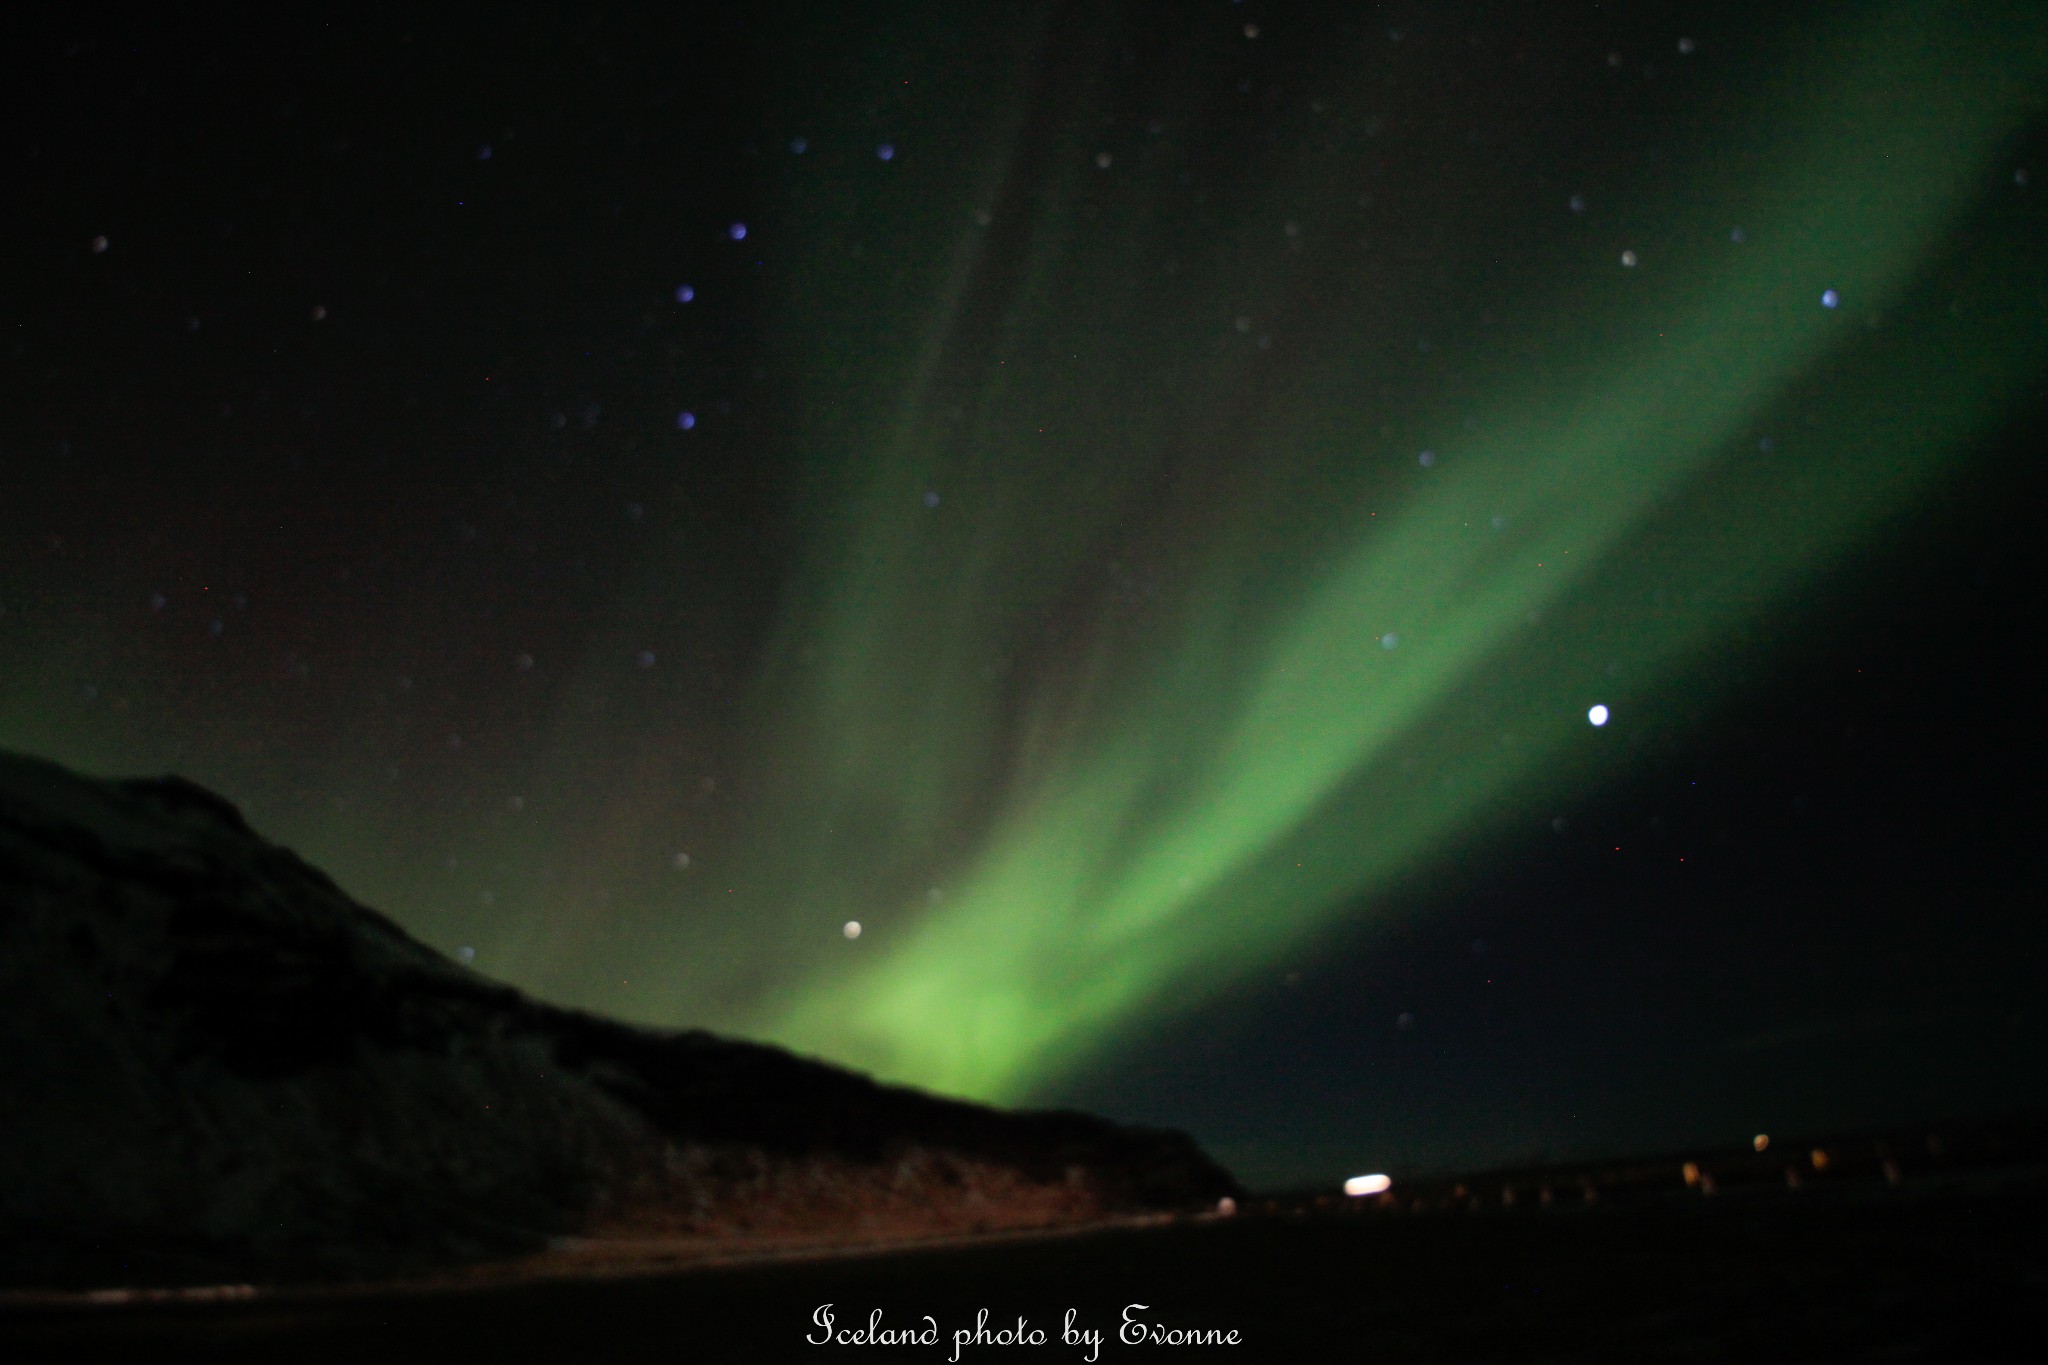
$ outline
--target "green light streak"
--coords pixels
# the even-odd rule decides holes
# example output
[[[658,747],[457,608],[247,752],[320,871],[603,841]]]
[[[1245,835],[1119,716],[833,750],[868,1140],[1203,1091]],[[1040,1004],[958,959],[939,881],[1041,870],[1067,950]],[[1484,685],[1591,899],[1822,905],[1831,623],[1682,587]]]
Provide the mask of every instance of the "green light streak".
[[[1025,721],[1003,727],[1005,692],[986,675],[1098,541],[1119,497],[947,522],[909,510],[922,470],[1001,481],[1024,509],[1031,479],[1060,484],[992,419],[954,445],[931,433],[948,316],[939,319],[907,411],[854,488],[869,509],[819,565],[787,632],[816,662],[771,703],[785,717],[787,785],[764,828],[801,832],[865,821],[867,879],[783,836],[781,895],[820,925],[860,917],[871,926],[857,945],[777,940],[805,966],[747,1022],[784,1044],[945,1091],[1012,1100],[1081,1063],[1118,1030],[1185,1006],[1361,906],[1426,856],[1441,855],[1537,773],[1597,773],[1603,753],[1737,623],[1764,613],[1906,500],[2042,361],[2038,330],[2017,321],[1971,331],[1967,357],[1930,335],[1886,350],[1856,324],[1901,302],[1981,187],[1995,151],[2030,108],[2045,65],[2040,25],[1916,7],[1866,18],[1862,40],[1834,46],[1825,80],[1767,92],[1769,124],[1789,132],[1700,197],[1757,203],[1745,249],[1645,262],[1587,321],[1591,339],[1551,387],[1507,366],[1474,384],[1477,431],[1401,492],[1306,509],[1265,497],[1206,555],[1190,589],[1131,631],[1104,629],[1021,692]],[[1376,447],[1333,366],[1303,373],[1293,430],[1264,433],[1286,477],[1345,463]],[[1795,467],[1742,456],[1759,424],[1788,401],[1828,419],[1800,431]],[[907,894],[918,868],[953,867],[937,906]],[[1644,584],[1674,582],[1693,600],[1684,611],[1643,608]],[[1802,389],[1815,370],[1844,355],[1863,357],[1851,377]],[[1334,515],[1351,529],[1301,551],[1290,538]],[[1612,730],[1594,733],[1582,717],[1593,700],[1616,707]],[[1118,425],[1098,420],[1079,438],[1117,449]],[[994,381],[986,407],[1015,400],[1016,377]],[[2008,269],[2011,258],[1979,252],[1976,270]],[[1828,286],[1850,301],[1839,313],[1819,306]],[[1275,558],[1307,566],[1278,576],[1261,567]]]

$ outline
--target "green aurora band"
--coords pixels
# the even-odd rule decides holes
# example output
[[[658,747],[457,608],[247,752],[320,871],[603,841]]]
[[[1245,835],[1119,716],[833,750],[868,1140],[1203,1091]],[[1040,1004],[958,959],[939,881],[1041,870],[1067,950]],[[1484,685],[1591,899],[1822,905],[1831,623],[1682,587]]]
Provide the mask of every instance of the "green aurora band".
[[[1688,668],[1907,505],[2043,362],[2031,306],[1954,331],[1887,336],[1877,319],[1937,287],[1972,301],[2040,297],[2039,269],[2014,242],[1954,238],[2042,87],[2043,25],[1936,6],[1899,6],[1841,35],[1818,79],[1787,71],[1755,92],[1760,111],[1732,126],[1784,130],[1765,145],[1724,147],[1692,190],[1697,202],[1750,204],[1742,248],[1644,261],[1621,292],[1580,279],[1582,343],[1549,349],[1548,379],[1502,363],[1455,410],[1479,414],[1433,468],[1366,490],[1330,472],[1385,444],[1338,362],[1305,364],[1286,400],[1268,404],[1254,451],[1261,478],[1170,600],[1149,602],[1140,627],[1094,629],[1063,668],[1041,668],[1022,690],[991,680],[988,660],[1012,658],[1062,580],[1079,571],[1135,488],[1068,481],[1058,514],[921,513],[918,490],[968,484],[997,509],[1047,495],[1046,457],[1019,449],[1027,392],[1062,382],[1055,353],[1114,371],[1114,318],[1033,348],[1033,329],[1062,329],[1028,281],[1072,269],[1081,246],[1046,229],[1003,345],[1040,362],[1004,363],[965,432],[933,420],[981,243],[962,244],[903,411],[854,482],[832,492],[872,510],[839,531],[785,637],[810,641],[809,668],[774,695],[790,745],[776,759],[793,780],[768,821],[813,942],[843,918],[866,921],[860,941],[805,953],[805,969],[755,1007],[747,1026],[786,1045],[947,1092],[1011,1101],[1039,1090],[1142,1021],[1172,1014],[1373,900],[1421,859],[1443,855],[1539,772],[1597,773],[1600,757]],[[943,892],[881,900],[789,834],[850,826],[876,831],[900,850],[958,848]],[[1797,459],[1760,456],[1754,432],[1799,418]],[[1069,430],[1068,443],[1139,446],[1130,420]],[[1606,732],[1585,721],[1594,702],[1615,708]],[[1447,430],[1442,412],[1403,425]],[[1037,212],[1069,212],[1055,189]],[[1322,477],[1343,496],[1304,495]]]

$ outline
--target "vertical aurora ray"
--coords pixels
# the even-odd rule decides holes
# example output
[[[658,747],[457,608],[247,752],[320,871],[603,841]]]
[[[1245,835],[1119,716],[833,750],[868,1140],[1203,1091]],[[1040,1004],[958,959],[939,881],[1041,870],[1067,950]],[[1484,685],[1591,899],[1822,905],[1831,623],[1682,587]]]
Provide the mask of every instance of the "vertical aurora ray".
[[[1922,313],[1936,287],[1977,297],[2040,268],[1994,237],[1960,251],[1948,237],[1983,190],[1997,149],[2031,114],[2046,66],[2042,25],[2001,12],[1917,6],[1866,17],[1832,46],[1825,74],[1785,73],[1737,128],[1786,131],[1728,147],[1690,186],[1699,206],[1660,209],[1720,223],[1722,203],[1750,204],[1742,250],[1649,252],[1618,289],[1604,274],[1555,286],[1584,299],[1537,374],[1507,353],[1468,369],[1463,389],[1406,403],[1404,430],[1450,430],[1453,413],[1474,415],[1428,467],[1362,478],[1379,415],[1348,392],[1375,320],[1340,326],[1312,356],[1268,372],[1243,454],[1257,471],[1204,472],[1200,495],[1175,491],[1176,405],[1230,426],[1232,376],[1183,366],[1190,387],[1170,398],[1114,395],[1120,297],[1098,300],[1093,335],[1062,321],[1058,290],[1084,290],[1110,246],[1081,244],[1061,227],[1075,192],[1053,171],[1009,235],[970,237],[932,277],[950,280],[916,359],[898,376],[850,367],[862,382],[904,381],[904,406],[891,416],[813,426],[839,459],[813,512],[817,555],[797,584],[759,707],[774,742],[750,859],[770,873],[783,969],[744,1022],[779,1042],[940,1090],[1015,1099],[1086,1059],[1121,1027],[1183,1006],[1346,914],[1374,913],[1374,896],[1425,857],[1442,856],[1538,772],[1597,780],[1602,753],[1683,685],[1684,668],[1899,509],[2041,366],[2040,330],[2018,312],[1956,332],[1864,328],[1887,312]],[[1137,607],[1074,589],[1122,544],[1179,567]],[[1798,414],[1797,455],[1758,455],[1755,433]],[[1066,419],[1058,450],[1029,439],[1042,411]],[[995,321],[978,273],[1011,270]],[[1583,713],[1596,700],[1615,707],[1616,724],[1594,733]],[[870,926],[854,946],[828,932],[845,918]]]

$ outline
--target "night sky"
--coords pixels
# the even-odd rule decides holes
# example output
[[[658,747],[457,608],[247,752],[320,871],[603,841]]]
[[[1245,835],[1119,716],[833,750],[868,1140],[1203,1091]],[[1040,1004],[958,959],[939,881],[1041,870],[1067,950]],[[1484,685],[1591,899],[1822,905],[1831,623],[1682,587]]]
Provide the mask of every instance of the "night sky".
[[[103,774],[187,774],[431,944],[537,994],[638,1020],[760,1037],[931,1089],[1188,1128],[1253,1184],[1603,1154],[2040,1107],[2048,1074],[2039,720],[2048,349],[2048,22],[2034,6],[1125,3],[683,6],[607,19],[515,8],[464,18],[301,9],[217,26],[83,14],[16,35],[0,298],[0,744]]]

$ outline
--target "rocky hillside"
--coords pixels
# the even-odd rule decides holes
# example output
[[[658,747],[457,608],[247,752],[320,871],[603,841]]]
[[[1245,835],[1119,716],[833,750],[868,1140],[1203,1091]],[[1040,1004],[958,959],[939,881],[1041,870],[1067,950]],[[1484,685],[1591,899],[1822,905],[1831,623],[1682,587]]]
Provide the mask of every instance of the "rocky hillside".
[[[1008,1113],[892,1087],[775,1049],[694,1032],[660,1033],[542,1004],[446,959],[351,899],[317,869],[253,833],[230,803],[179,778],[98,782],[35,759],[0,754],[0,1285],[376,1276],[535,1248],[561,1235],[656,1235],[721,1247],[869,1241],[1061,1223],[1132,1211],[1210,1206],[1234,1185],[1185,1135],[1123,1128],[1079,1113]]]

